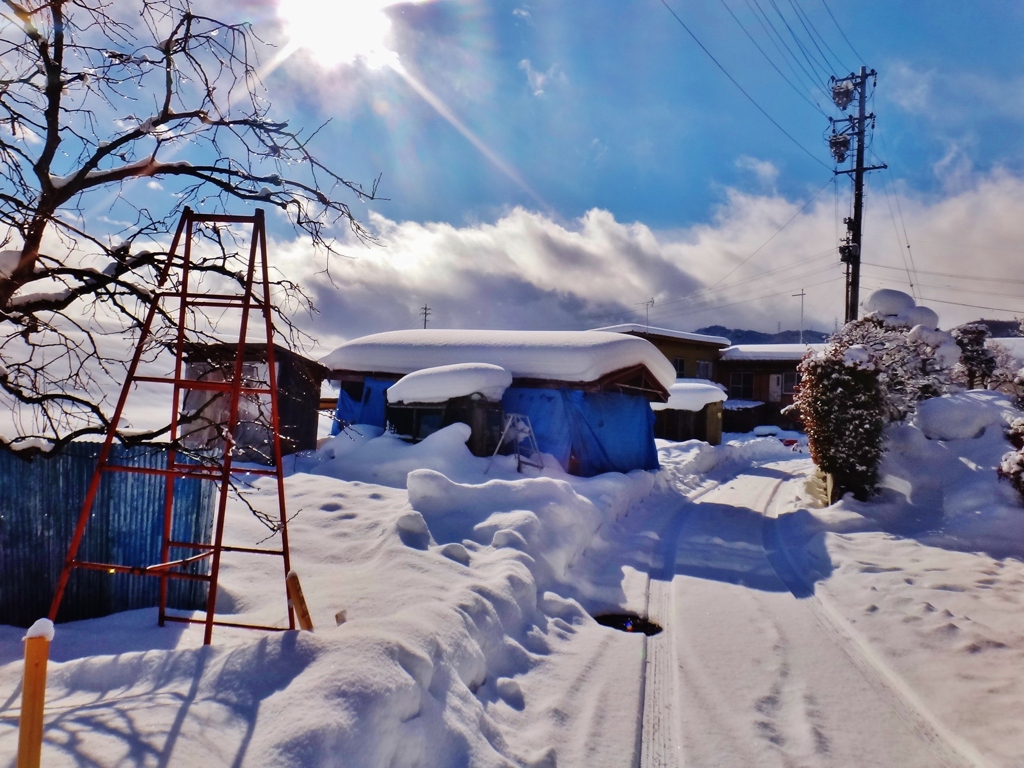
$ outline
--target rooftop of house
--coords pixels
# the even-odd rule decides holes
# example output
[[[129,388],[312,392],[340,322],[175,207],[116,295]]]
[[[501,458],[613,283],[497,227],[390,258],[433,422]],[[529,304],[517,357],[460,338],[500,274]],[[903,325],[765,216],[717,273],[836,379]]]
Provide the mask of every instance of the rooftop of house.
[[[427,368],[465,363],[487,363],[505,368],[516,378],[584,383],[597,381],[612,373],[643,365],[666,391],[676,382],[675,368],[656,347],[645,339],[620,333],[593,331],[529,331],[420,329],[380,333],[355,339],[345,343],[319,361],[331,371],[403,375]]]
[[[798,361],[804,357],[808,351],[819,352],[824,349],[825,344],[746,344],[731,346],[721,351],[720,360],[725,361]]]
[[[628,323],[592,329],[598,331],[625,334],[631,333],[640,334],[649,337],[659,337],[705,343],[727,348],[731,344],[730,340],[724,337],[668,329],[640,324]]]

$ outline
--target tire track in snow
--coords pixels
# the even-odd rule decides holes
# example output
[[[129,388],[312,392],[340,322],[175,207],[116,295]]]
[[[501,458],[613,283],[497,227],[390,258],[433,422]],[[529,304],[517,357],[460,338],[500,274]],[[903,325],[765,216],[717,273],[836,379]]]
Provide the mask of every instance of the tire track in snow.
[[[774,523],[778,518],[778,495],[776,491],[765,510],[765,549],[781,553],[783,559],[768,557],[779,576],[795,596],[807,595],[806,602],[821,628],[846,654],[873,688],[887,698],[899,717],[921,738],[930,744],[943,760],[943,765],[987,767],[991,764],[973,746],[946,728],[905,681],[895,673],[871,645],[869,641],[845,619],[827,596],[813,585],[795,561],[782,536],[780,526]],[[806,482],[806,471],[786,482]],[[790,470],[777,467],[781,470],[793,474]]]
[[[825,606],[813,594],[813,586],[794,578],[795,568],[777,567],[776,527],[768,519],[776,513],[775,495],[784,482],[793,480],[792,470],[771,466],[738,476],[719,488],[705,488],[682,501],[680,513],[661,537],[666,553],[664,573],[652,573],[648,588],[648,614],[667,628],[663,634],[648,640],[642,712],[640,768],[692,765],[751,766],[877,765],[956,766],[985,764],[929,714],[907,687],[878,661],[872,649],[833,622]],[[720,554],[742,575],[734,581],[711,567]]]

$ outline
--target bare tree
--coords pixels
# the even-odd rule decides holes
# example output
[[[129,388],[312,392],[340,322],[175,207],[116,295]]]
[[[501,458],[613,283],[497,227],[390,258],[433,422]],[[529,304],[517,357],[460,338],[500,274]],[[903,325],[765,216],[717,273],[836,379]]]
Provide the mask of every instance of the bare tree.
[[[317,131],[305,132],[272,117],[260,77],[258,52],[267,47],[247,24],[227,23],[193,11],[187,0],[137,0],[133,3],[96,0],[0,0],[0,385],[1,394],[16,414],[18,441],[41,438],[58,443],[107,428],[109,379],[123,370],[124,334],[137,330],[157,272],[167,257],[167,235],[185,204],[210,213],[225,209],[231,201],[247,201],[282,210],[296,230],[329,256],[334,250],[331,234],[339,225],[366,236],[344,200],[374,199],[378,183],[367,189],[336,174],[309,150]],[[221,229],[203,231],[210,247],[197,266],[213,280],[237,280],[236,245]],[[144,185],[156,182],[168,186],[158,214],[145,205]],[[277,287],[292,292],[298,287],[282,278]]]

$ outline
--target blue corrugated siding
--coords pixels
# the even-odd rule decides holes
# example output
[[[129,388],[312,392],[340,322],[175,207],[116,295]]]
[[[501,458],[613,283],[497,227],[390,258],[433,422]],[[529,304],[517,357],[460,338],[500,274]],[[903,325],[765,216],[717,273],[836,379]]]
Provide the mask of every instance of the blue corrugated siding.
[[[8,450],[0,450],[0,623],[24,627],[47,614],[100,449],[99,443],[73,443],[57,454],[25,460]],[[165,494],[164,477],[114,472],[103,477],[77,559],[140,566],[159,563]],[[116,574],[77,569],[72,573],[57,620],[79,620],[158,604],[158,578]],[[175,489],[173,539],[207,543],[211,541],[216,486],[212,481],[177,479]],[[112,463],[151,468],[167,468],[167,451],[157,446],[114,447],[111,456]],[[205,608],[207,583],[169,580],[169,606],[186,609]],[[208,559],[188,566],[195,573],[209,573]],[[171,558],[196,554],[172,549]]]

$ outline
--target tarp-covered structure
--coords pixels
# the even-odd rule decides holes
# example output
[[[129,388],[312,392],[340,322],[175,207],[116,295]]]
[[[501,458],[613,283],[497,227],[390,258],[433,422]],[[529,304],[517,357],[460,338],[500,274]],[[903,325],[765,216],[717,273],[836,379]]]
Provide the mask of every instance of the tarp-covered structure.
[[[386,428],[387,389],[404,375],[428,368],[467,363],[486,363],[507,369],[514,379],[501,398],[504,411],[529,416],[540,450],[553,456],[568,472],[586,477],[610,471],[628,472],[634,469],[657,469],[658,463],[653,431],[654,415],[649,403],[667,401],[669,387],[676,381],[673,365],[647,340],[620,334],[591,331],[474,331],[425,329],[376,334],[347,342],[320,361],[329,371],[328,377],[341,385],[335,423],[335,433],[342,424],[370,424]]]

